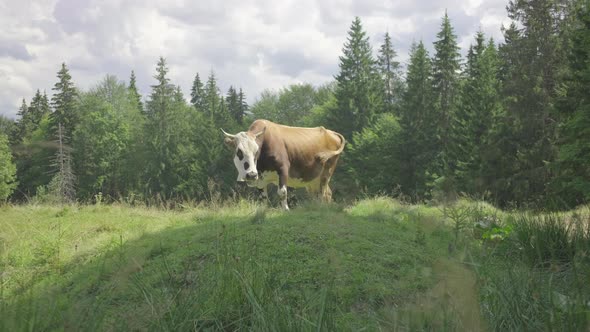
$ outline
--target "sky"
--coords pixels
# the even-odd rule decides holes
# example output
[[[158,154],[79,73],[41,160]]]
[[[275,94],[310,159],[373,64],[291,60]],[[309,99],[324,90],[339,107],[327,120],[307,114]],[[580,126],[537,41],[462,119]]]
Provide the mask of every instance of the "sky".
[[[338,72],[338,61],[351,24],[356,15],[360,18],[376,54],[385,33],[389,31],[401,65],[407,64],[409,48],[414,41],[423,40],[430,51],[440,27],[442,16],[447,11],[464,55],[478,29],[498,41],[502,41],[501,26],[509,24],[505,8],[508,0],[342,0],[262,0],[256,1],[234,0],[170,0],[166,1],[134,0],[0,0],[0,114],[14,119],[24,96],[28,103],[38,88],[51,95],[61,63],[66,62],[76,86],[83,90],[92,88],[107,74],[115,75],[121,80],[128,82],[131,70],[135,71],[140,92],[145,97],[149,92],[159,55],[166,58],[172,83],[181,87],[187,98],[196,72],[204,81],[213,70],[223,93],[232,85],[243,89],[252,104],[264,89],[277,90],[290,84],[307,83],[318,85],[331,81]]]

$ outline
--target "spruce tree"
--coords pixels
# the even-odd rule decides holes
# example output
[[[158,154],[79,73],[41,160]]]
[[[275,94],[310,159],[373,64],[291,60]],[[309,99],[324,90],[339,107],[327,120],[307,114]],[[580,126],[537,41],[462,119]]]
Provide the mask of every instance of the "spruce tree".
[[[138,91],[136,84],[136,77],[134,72],[132,69],[131,73],[129,85],[128,89],[131,97],[138,110],[143,113],[143,104],[141,100],[141,96]]]
[[[393,47],[389,33],[385,33],[384,41],[379,50],[379,54],[377,58],[378,69],[383,82],[383,90],[384,98],[383,96],[384,111],[389,113],[393,112],[395,106],[401,98],[402,88],[403,87],[400,76],[400,63],[394,59],[398,56]]]
[[[29,107],[28,107],[25,99],[23,98],[21,105],[17,113],[18,119],[17,126],[17,130],[15,133],[14,141],[19,143],[23,141],[28,134],[30,134],[32,127],[32,123],[31,118],[29,112]]]
[[[227,111],[228,111],[234,121],[239,124],[242,124],[243,115],[242,110],[242,106],[237,91],[231,85],[225,98],[225,102],[227,107]]]
[[[63,133],[63,139],[66,145],[71,141],[72,134],[78,121],[78,115],[76,111],[76,102],[77,92],[72,81],[72,78],[66,65],[62,62],[62,66],[57,75],[59,80],[54,86],[53,89],[55,92],[52,98],[51,104],[54,110],[51,116],[52,135],[57,138],[58,132],[58,127],[61,122]]]
[[[590,90],[590,1],[586,0],[581,2],[576,12],[576,21],[572,33],[572,49],[569,60],[570,74],[565,82],[567,89],[567,93],[558,104],[560,113],[565,118],[559,129],[558,150],[558,157],[553,167],[557,173],[557,177],[552,183],[552,189],[556,196],[560,198],[561,204],[568,208],[581,204],[590,202],[590,170],[589,166],[590,156],[590,98],[588,94]]]
[[[237,119],[240,126],[243,125],[244,119],[249,109],[249,106],[246,100],[245,94],[242,89],[241,87],[238,94],[238,96],[239,110]]]
[[[204,100],[205,93],[203,84],[200,79],[198,72],[195,76],[192,87],[191,88],[191,99],[190,101],[193,106],[199,111],[204,112],[205,105]]]
[[[10,196],[16,187],[17,186],[16,177],[16,167],[13,161],[12,155],[10,150],[9,145],[8,137],[4,134],[0,132],[0,202],[6,201]]]
[[[180,194],[186,187],[182,187],[183,179],[187,177],[185,162],[191,159],[193,154],[190,142],[191,131],[190,110],[179,87],[171,84],[168,75],[168,68],[164,58],[160,57],[157,65],[155,78],[158,84],[152,86],[152,92],[146,104],[146,118],[147,163],[144,182],[149,195],[156,195],[164,200]]]
[[[29,112],[31,120],[33,126],[32,130],[37,129],[41,121],[44,116],[49,114],[50,111],[46,95],[41,95],[39,88],[31,101],[29,108]]]
[[[213,71],[212,70],[205,85],[204,92],[204,98],[203,103],[206,116],[215,121],[216,115],[220,109],[220,102],[221,98],[217,84],[217,80]]]
[[[456,164],[457,185],[460,190],[472,194],[482,195],[486,189],[491,187],[489,182],[497,171],[493,169],[494,162],[491,157],[495,142],[491,140],[490,133],[494,120],[499,120],[498,116],[502,114],[499,81],[499,61],[496,46],[491,38],[486,46],[485,35],[479,31],[476,35],[476,44],[470,47],[468,54],[461,94],[461,102],[458,106],[453,128],[452,156]]]
[[[433,111],[432,88],[432,71],[430,59],[422,41],[418,44],[414,43],[411,48],[406,83],[407,88],[404,93],[400,110],[400,118],[399,122],[401,130],[397,147],[400,164],[400,183],[403,193],[416,200],[428,197],[428,183],[432,180],[428,170],[434,161],[436,154],[435,138],[433,134],[435,129],[435,115]]]
[[[439,149],[436,163],[431,170],[439,175],[450,176],[453,168],[453,164],[451,156],[451,129],[452,123],[459,93],[459,81],[460,59],[459,48],[457,44],[457,37],[451,24],[446,10],[442,20],[441,29],[437,34],[437,39],[434,43],[435,53],[433,61],[433,81],[434,105],[437,116],[437,127],[435,132],[438,140],[437,145]]]
[[[376,62],[373,57],[369,39],[361,24],[360,18],[356,17],[351,26],[343,50],[343,55],[339,57],[340,61],[339,65],[340,71],[336,78],[337,83],[336,96],[338,107],[329,115],[332,126],[350,140],[353,132],[357,132],[370,123],[376,113],[382,109],[382,83],[376,68]]]
[[[556,124],[560,116],[554,106],[562,90],[563,74],[567,72],[566,61],[569,46],[567,37],[571,6],[566,1],[554,0],[513,0],[507,5],[508,15],[512,22],[509,28],[504,30],[505,42],[499,49],[503,63],[502,75],[503,85],[503,96],[507,113],[513,120],[513,126],[509,135],[515,146],[514,150],[515,154],[510,155],[515,166],[513,174],[507,174],[506,183],[510,184],[507,196],[500,198],[504,201],[539,202],[546,193],[546,185],[550,182],[552,173],[547,165],[554,161],[557,154],[553,143],[556,133]]]

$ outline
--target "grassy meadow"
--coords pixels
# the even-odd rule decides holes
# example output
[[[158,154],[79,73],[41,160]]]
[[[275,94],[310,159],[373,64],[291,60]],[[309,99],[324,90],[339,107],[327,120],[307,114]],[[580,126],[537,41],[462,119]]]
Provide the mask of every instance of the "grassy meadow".
[[[151,330],[164,331],[206,330],[299,331],[353,331],[555,330],[588,330],[590,317],[590,236],[588,207],[557,215],[503,212],[483,203],[463,201],[448,207],[404,204],[387,198],[373,198],[347,205],[303,203],[288,213],[249,201],[181,207],[170,210],[122,205],[77,205],[61,206],[29,205],[0,207],[0,331],[100,330],[105,331]]]

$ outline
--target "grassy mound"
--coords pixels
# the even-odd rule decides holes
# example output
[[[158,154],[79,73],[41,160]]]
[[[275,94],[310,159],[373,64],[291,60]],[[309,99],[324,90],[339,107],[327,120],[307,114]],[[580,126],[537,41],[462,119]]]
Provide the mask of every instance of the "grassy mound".
[[[215,208],[193,208],[180,211],[166,211],[118,206],[51,207],[23,206],[4,208],[0,213],[1,283],[0,330],[30,330],[334,330],[430,328],[441,329],[461,326],[445,302],[446,292],[438,290],[445,273],[436,266],[448,256],[447,247],[453,236],[452,230],[440,222],[440,212],[432,208],[406,206],[387,199],[374,199],[360,202],[350,207],[305,205],[287,213],[247,203]]]

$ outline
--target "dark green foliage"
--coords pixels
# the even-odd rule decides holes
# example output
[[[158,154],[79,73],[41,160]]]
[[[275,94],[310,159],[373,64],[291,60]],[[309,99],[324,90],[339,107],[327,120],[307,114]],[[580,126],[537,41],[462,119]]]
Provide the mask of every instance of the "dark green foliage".
[[[129,88],[128,86],[130,97],[134,103],[136,108],[141,112],[143,111],[143,104],[141,100],[141,96],[138,91],[136,85],[136,77],[134,72],[132,69],[129,84]]]
[[[154,78],[157,80],[157,84],[152,86],[152,91],[146,105],[145,143],[147,159],[143,183],[146,195],[150,196],[154,195],[163,199],[174,197],[181,195],[177,190],[177,186],[184,181],[180,171],[186,168],[182,160],[186,158],[184,149],[189,145],[189,140],[192,133],[190,129],[190,116],[193,111],[185,103],[177,88],[169,82],[168,69],[164,58],[160,57]]]
[[[22,142],[24,138],[32,129],[32,123],[28,111],[28,107],[25,99],[23,98],[21,105],[17,113],[18,118],[19,118],[17,123],[14,139],[15,142]]]
[[[385,113],[387,114],[380,115],[373,125],[365,128],[360,132],[353,135],[353,142],[347,150],[346,161],[349,168],[350,176],[355,179],[356,185],[361,191],[369,195],[384,194],[393,194],[397,188],[400,181],[399,176],[399,165],[400,161],[395,149],[395,142],[398,142],[400,138],[400,126],[396,118],[393,114]]]
[[[6,135],[10,139],[16,129],[16,125],[15,121],[2,115],[0,115],[0,133]]]
[[[293,126],[332,126],[328,122],[319,120],[315,121],[311,119],[314,115],[314,108],[319,107],[326,101],[330,92],[325,91],[322,87],[316,88],[310,84],[294,84],[275,92],[268,90],[264,91],[256,102],[252,105],[251,110],[255,118],[259,119],[261,118],[270,120],[281,124]]]
[[[248,105],[247,105],[243,91],[240,89],[239,93],[231,85],[225,98],[225,103],[229,114],[234,122],[240,126],[244,124],[244,118],[248,109]]]
[[[10,196],[17,185],[16,180],[16,167],[13,161],[13,159],[8,143],[9,145],[8,137],[4,134],[0,132],[0,202],[4,202]]]
[[[195,76],[192,87],[191,88],[191,98],[190,103],[199,111],[204,112],[205,107],[204,98],[205,93],[203,84],[200,79],[198,72]]]
[[[79,119],[79,114],[77,114],[76,109],[77,97],[78,93],[75,87],[68,69],[64,63],[62,63],[62,67],[58,73],[58,81],[54,86],[52,90],[55,91],[51,101],[51,105],[53,108],[53,113],[51,113],[51,132],[53,137],[57,139],[59,123],[63,126],[64,133],[64,140],[68,145],[71,140],[72,134]]]
[[[414,199],[421,199],[428,195],[427,185],[431,180],[431,176],[428,172],[429,168],[433,163],[437,154],[435,133],[436,127],[432,96],[432,76],[431,65],[428,53],[422,42],[412,45],[406,81],[407,89],[404,94],[400,111],[400,121],[401,133],[397,145],[400,168],[399,175],[401,190]]]
[[[590,87],[590,1],[580,1],[578,12],[576,12],[577,20],[572,33],[572,51],[570,55],[570,75],[566,78],[567,93],[559,105],[559,109],[564,119],[559,129],[558,152],[558,157],[554,165],[557,175],[552,184],[552,188],[561,201],[561,205],[571,206],[590,201],[590,99],[589,95]]]
[[[329,120],[335,130],[344,135],[350,141],[354,132],[358,132],[373,121],[373,117],[383,109],[383,84],[378,72],[369,39],[361,24],[360,18],[356,17],[351,26],[343,50],[343,54],[339,59],[340,73],[336,76],[337,86],[335,94],[338,105],[334,112],[329,114]]]
[[[503,64],[502,73],[503,95],[510,128],[504,135],[509,137],[514,147],[504,153],[513,165],[513,170],[503,179],[508,186],[509,195],[501,197],[501,201],[517,200],[524,202],[538,201],[543,199],[547,184],[552,175],[547,164],[555,160],[556,152],[554,144],[557,115],[554,107],[567,64],[566,57],[568,47],[567,25],[571,8],[565,1],[555,0],[532,1],[526,0],[517,0],[509,2],[508,15],[514,22],[504,31],[505,43],[499,48]]]
[[[434,42],[435,53],[432,64],[433,75],[432,79],[434,108],[436,113],[436,135],[437,157],[436,164],[432,166],[431,170],[439,175],[450,177],[454,168],[454,160],[452,160],[451,145],[451,140],[452,120],[455,116],[457,101],[459,94],[459,79],[460,59],[459,48],[457,44],[457,38],[451,25],[449,17],[445,11],[440,30],[437,35],[438,40]]]
[[[142,164],[139,160],[139,147],[133,145],[134,140],[139,142],[142,119],[134,91],[128,88],[114,76],[107,75],[101,83],[87,93],[82,94],[80,102],[80,113],[83,114],[80,123],[76,129],[73,140],[75,169],[78,175],[80,192],[79,197],[83,199],[91,199],[100,192],[106,197],[115,198],[125,195],[131,191],[140,189],[137,184],[140,173],[133,169]]]
[[[395,60],[397,54],[393,47],[389,33],[385,33],[383,45],[381,45],[377,59],[378,70],[383,82],[383,93],[384,95],[383,100],[384,112],[390,113],[394,112],[395,106],[400,102],[403,92],[403,83],[400,76],[401,76],[400,63]]]
[[[499,61],[497,51],[492,39],[486,45],[483,33],[479,32],[476,36],[476,44],[470,47],[461,90],[461,102],[458,107],[452,129],[453,135],[453,149],[452,153],[456,166],[455,176],[458,189],[471,195],[483,196],[489,188],[494,185],[494,176],[498,171],[494,166],[500,156],[493,154],[494,146],[499,142],[492,137],[492,126],[501,119],[503,112],[501,105],[499,77]]]

